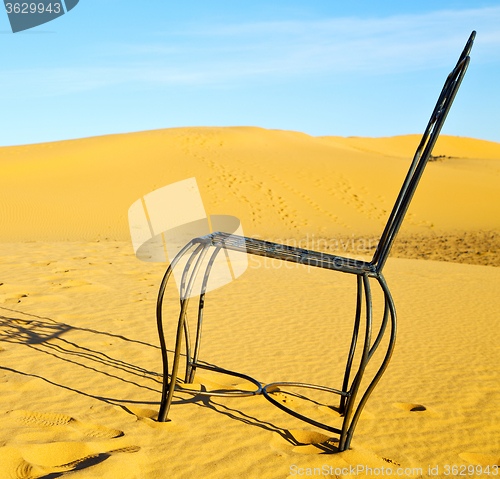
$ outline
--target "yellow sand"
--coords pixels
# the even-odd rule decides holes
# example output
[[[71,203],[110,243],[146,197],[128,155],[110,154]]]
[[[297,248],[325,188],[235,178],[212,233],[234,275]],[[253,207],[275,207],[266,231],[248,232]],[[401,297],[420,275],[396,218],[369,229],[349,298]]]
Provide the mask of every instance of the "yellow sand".
[[[242,221],[245,234],[298,239],[314,234],[332,238],[340,234],[379,234],[392,207],[418,141],[414,135],[389,139],[315,138],[302,133],[251,128],[179,128],[0,149],[0,241],[63,240],[129,239],[127,215],[128,206],[147,192],[190,177],[196,177],[208,213],[235,215]],[[412,204],[404,227],[405,231],[491,230],[499,227],[500,144],[464,138],[442,137],[436,146],[436,155],[444,154],[453,158],[430,163]]]
[[[241,220],[245,234],[290,241],[329,241],[349,255],[367,255],[354,241],[358,234],[375,239],[380,233],[418,140],[414,135],[394,138],[314,138],[301,133],[250,128],[183,128],[0,149],[1,256],[0,261],[0,478],[31,479],[52,477],[129,479],[218,478],[349,477],[349,468],[363,467],[364,477],[377,477],[373,471],[391,468],[394,477],[445,477],[445,465],[456,466],[470,477],[471,467],[499,466],[498,426],[500,422],[499,327],[500,268],[390,257],[384,272],[395,300],[399,319],[398,344],[389,368],[370,399],[356,429],[351,450],[336,454],[332,435],[285,414],[260,396],[239,399],[207,398],[176,393],[168,424],[155,422],[161,391],[161,363],[154,318],[156,295],[165,266],[137,261],[128,238],[127,209],[136,199],[157,188],[195,175],[208,213],[236,215]],[[355,277],[252,258],[248,270],[234,282],[208,295],[201,360],[252,376],[263,382],[302,381],[340,388],[355,306]],[[499,232],[500,144],[464,138],[442,137],[433,154],[446,156],[429,164],[402,232],[425,237]],[[317,404],[292,395],[308,391],[295,390],[277,393],[275,397],[320,421],[338,425],[341,420],[331,407],[338,398],[313,394]],[[194,388],[247,388],[241,381],[200,370]],[[173,285],[166,293],[167,338],[171,350],[178,302]],[[376,317],[380,316],[380,294],[373,282]]]

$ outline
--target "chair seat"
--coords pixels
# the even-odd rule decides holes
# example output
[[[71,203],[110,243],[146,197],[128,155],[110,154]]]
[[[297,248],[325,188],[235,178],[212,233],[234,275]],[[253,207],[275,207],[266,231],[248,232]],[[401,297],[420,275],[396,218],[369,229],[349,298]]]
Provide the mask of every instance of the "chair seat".
[[[372,263],[364,261],[304,249],[282,244],[220,232],[216,232],[193,240],[194,243],[206,244],[209,243],[213,246],[260,256],[263,256],[302,264],[310,266],[345,272],[355,274],[361,274],[366,273],[370,276],[376,276],[376,267]]]

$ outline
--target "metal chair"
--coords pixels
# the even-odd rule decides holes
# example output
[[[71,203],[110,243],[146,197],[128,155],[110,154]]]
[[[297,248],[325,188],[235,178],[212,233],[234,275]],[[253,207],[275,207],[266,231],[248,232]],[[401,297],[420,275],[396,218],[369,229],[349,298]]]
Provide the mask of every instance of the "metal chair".
[[[475,36],[473,31],[454,69],[448,76],[414,157],[372,260],[366,262],[264,241],[222,232],[217,232],[194,239],[185,245],[169,265],[160,287],[157,304],[157,323],[163,357],[163,391],[158,421],[166,421],[176,386],[182,345],[184,335],[186,346],[186,362],[185,383],[192,383],[197,369],[206,369],[235,376],[252,382],[256,387],[255,391],[210,392],[182,389],[177,383],[177,390],[197,395],[236,397],[262,394],[273,404],[289,414],[314,426],[340,435],[338,450],[343,451],[349,448],[357,422],[368,399],[387,367],[394,349],[396,334],[396,313],[394,303],[382,272],[389,253],[456,94],[469,64],[469,55]],[[256,380],[246,375],[198,362],[206,287],[215,260],[220,251],[229,250],[287,261],[357,275],[357,298],[354,328],[341,389],[302,383],[282,382],[263,386]],[[314,389],[340,395],[339,410],[343,417],[341,429],[320,423],[287,407],[272,397],[272,389],[287,386]],[[180,287],[180,309],[172,369],[169,373],[166,344],[163,331],[162,306],[166,285],[179,260],[189,253]],[[199,295],[197,329],[194,350],[192,355],[186,315],[195,280],[199,272],[204,277]],[[355,398],[362,393],[360,386],[367,365],[383,339],[389,323],[390,334],[387,349],[381,365],[357,403]],[[375,341],[371,343],[372,331],[372,305],[370,279],[376,280],[382,289],[385,300],[384,312]],[[360,334],[362,305],[365,301],[366,318],[359,366],[353,371],[353,360]]]

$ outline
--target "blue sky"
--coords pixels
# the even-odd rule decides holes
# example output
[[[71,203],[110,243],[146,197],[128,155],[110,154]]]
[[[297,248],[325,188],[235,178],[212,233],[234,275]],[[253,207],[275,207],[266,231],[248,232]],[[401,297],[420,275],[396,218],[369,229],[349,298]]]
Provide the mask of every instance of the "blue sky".
[[[300,0],[206,1],[172,2],[165,0],[82,0],[74,9],[58,19],[25,32],[12,34],[6,13],[0,15],[0,40],[3,46],[0,76],[2,115],[0,146],[34,143],[162,128],[190,126],[249,126],[300,131],[311,135],[366,136],[389,136],[422,132],[448,71],[452,69],[472,29],[478,33],[471,57],[471,64],[442,133],[500,142],[500,93],[500,2],[482,1],[368,1]]]

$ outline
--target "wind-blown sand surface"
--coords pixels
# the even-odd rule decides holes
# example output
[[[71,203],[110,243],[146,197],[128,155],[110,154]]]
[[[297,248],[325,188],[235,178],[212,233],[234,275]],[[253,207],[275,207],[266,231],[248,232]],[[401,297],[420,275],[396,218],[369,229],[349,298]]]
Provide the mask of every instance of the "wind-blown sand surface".
[[[127,212],[129,205],[153,189],[195,176],[208,213],[238,216],[245,234],[355,256],[369,257],[382,230],[419,139],[414,135],[392,138],[316,138],[300,133],[249,128],[181,128],[0,149],[0,247],[0,478],[220,478],[233,477],[278,478],[305,475],[348,477],[346,467],[392,468],[393,477],[445,477],[445,465],[456,466],[471,478],[471,467],[500,465],[500,364],[498,299],[500,295],[499,215],[500,144],[464,138],[441,137],[417,192],[393,255],[383,270],[396,302],[399,324],[397,344],[390,366],[365,407],[349,451],[337,454],[329,434],[281,412],[261,396],[242,398],[205,398],[176,392],[168,423],[155,422],[161,391],[161,358],[155,323],[156,294],[166,265],[139,262],[134,256],[128,233]],[[262,382],[297,381],[340,387],[355,310],[355,278],[349,275],[252,258],[247,271],[236,281],[208,294],[201,355],[202,361],[253,376]],[[318,420],[336,425],[341,421],[332,408],[338,398],[312,394],[317,403],[299,398],[295,390],[280,392],[279,399]],[[196,382],[209,389],[247,387],[225,376],[199,371]],[[164,314],[169,318],[166,335],[172,350],[178,302],[176,287],[169,286]],[[376,315],[380,318],[380,294],[373,283]]]

